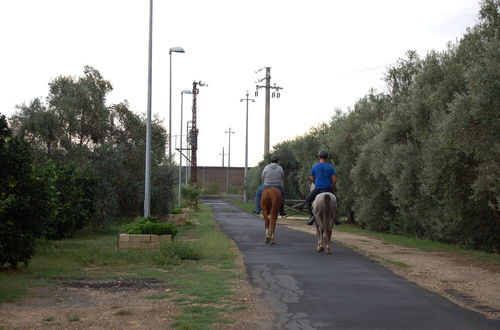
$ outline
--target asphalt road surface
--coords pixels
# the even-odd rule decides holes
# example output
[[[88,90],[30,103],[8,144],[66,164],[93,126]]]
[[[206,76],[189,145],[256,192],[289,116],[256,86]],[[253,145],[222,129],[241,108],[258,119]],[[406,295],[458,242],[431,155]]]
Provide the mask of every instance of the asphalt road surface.
[[[274,329],[442,329],[465,330],[500,329],[500,321],[486,319],[483,315],[466,310],[438,295],[422,288],[394,274],[374,261],[346,248],[334,244],[331,255],[316,252],[316,237],[307,233],[290,229],[278,225],[276,231],[276,245],[265,244],[263,219],[242,211],[228,203],[220,200],[202,200],[214,210],[216,220],[226,234],[235,241],[244,256],[244,261],[250,282],[254,287],[262,289],[264,299],[274,308],[277,316]]]

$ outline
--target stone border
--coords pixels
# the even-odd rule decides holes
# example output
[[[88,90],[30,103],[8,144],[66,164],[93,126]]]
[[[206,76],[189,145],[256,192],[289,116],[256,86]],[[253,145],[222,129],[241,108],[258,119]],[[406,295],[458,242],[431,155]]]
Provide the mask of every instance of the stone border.
[[[146,250],[159,249],[161,243],[166,243],[171,242],[173,236],[169,235],[154,235],[144,234],[140,235],[136,234],[120,234],[118,241],[118,249],[121,250],[135,249]]]

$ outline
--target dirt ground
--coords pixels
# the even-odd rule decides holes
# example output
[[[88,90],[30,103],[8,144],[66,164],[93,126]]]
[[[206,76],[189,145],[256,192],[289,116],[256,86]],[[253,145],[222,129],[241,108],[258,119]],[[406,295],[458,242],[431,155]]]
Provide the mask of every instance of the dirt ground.
[[[180,307],[176,305],[174,301],[177,297],[174,291],[166,287],[166,283],[152,279],[120,279],[116,280],[76,280],[65,282],[63,287],[36,289],[29,293],[29,297],[15,303],[5,303],[0,306],[0,329],[136,329],[170,329],[176,315],[180,313]],[[236,261],[239,266],[235,271],[243,276],[234,282],[235,295],[232,304],[236,307],[245,306],[247,309],[223,314],[219,316],[234,322],[229,324],[219,324],[218,329],[238,329],[261,330],[271,329],[274,316],[267,304],[260,296],[258,291],[249,285],[246,279],[242,256],[234,246],[238,256]],[[155,296],[163,299],[150,299]]]
[[[161,282],[151,279],[123,280],[81,280],[68,282],[63,286],[50,289],[38,289],[30,294],[31,298],[27,298],[17,303],[8,303],[0,305],[0,328],[19,329],[169,329],[180,309],[174,302],[175,293]],[[481,313],[492,319],[500,319],[500,267],[487,266],[457,253],[445,252],[429,252],[384,243],[382,240],[359,235],[334,231],[333,258],[335,254],[335,243],[353,248],[358,252],[376,260],[397,274],[419,285],[443,296],[462,307]],[[238,329],[263,330],[271,328],[274,316],[270,307],[261,297],[260,292],[250,286],[244,276],[234,283],[236,292],[233,304],[237,306],[247,306],[246,310],[227,313],[221,316],[235,323],[218,325],[218,329]],[[315,234],[315,226],[306,226],[302,222],[280,219],[279,223],[293,229]],[[240,266],[237,272],[245,274],[242,255],[238,253],[237,262]],[[169,299],[149,299],[148,296],[169,294]],[[311,248],[315,248],[313,236]]]
[[[376,260],[396,274],[425,288],[441,295],[464,308],[480,313],[491,319],[500,319],[500,267],[482,264],[457,252],[431,252],[384,243],[382,240],[354,234],[334,231],[333,238],[334,242],[351,248],[364,255]],[[292,229],[299,230],[316,235],[315,226],[307,226],[303,222],[294,220],[283,220],[279,219],[279,223]],[[332,257],[335,254],[335,243],[332,251]],[[311,248],[315,248],[314,239]]]

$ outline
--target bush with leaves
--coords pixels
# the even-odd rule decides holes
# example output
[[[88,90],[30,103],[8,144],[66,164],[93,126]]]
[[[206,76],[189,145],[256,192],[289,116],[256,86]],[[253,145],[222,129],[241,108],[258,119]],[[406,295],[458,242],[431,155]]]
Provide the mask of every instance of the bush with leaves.
[[[173,209],[168,213],[171,214],[183,214],[184,212],[179,208],[175,208]]]
[[[45,182],[48,200],[48,204],[50,211],[47,217],[42,233],[47,239],[60,239],[72,237],[76,232],[84,227],[92,216],[94,211],[94,189],[96,182],[95,178],[87,171],[75,168],[74,166],[63,165],[49,159],[47,159],[35,166],[35,175],[41,181]]]
[[[185,200],[188,207],[196,209],[197,207],[200,194],[200,191],[198,187],[193,185],[188,185],[190,186],[183,186],[182,189],[182,195],[184,200]]]
[[[7,267],[13,269],[17,268],[17,264],[22,262],[27,264],[34,253],[34,246],[35,240],[40,234],[45,222],[45,218],[49,211],[45,190],[45,183],[32,174],[32,157],[29,145],[20,139],[12,137],[4,116],[0,114],[0,268]]]
[[[172,235],[173,239],[177,234],[178,230],[176,225],[169,223],[158,223],[156,218],[152,217],[143,218],[139,217],[132,223],[125,225],[122,231],[127,234],[143,234],[166,235]]]

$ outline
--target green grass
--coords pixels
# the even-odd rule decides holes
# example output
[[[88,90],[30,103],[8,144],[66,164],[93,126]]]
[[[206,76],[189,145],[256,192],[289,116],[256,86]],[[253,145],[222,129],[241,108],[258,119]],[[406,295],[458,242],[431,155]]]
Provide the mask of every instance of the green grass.
[[[182,307],[182,312],[175,317],[174,327],[185,329],[209,329],[220,323],[230,322],[220,317],[218,313],[242,310],[245,306],[234,308],[232,298],[234,292],[233,281],[239,277],[233,270],[237,268],[232,243],[225,235],[218,230],[213,220],[213,214],[208,206],[200,204],[200,209],[189,216],[197,219],[197,224],[180,227],[178,237],[186,237],[196,239],[192,241],[175,241],[171,244],[164,245],[159,251],[121,251],[117,249],[118,226],[105,232],[83,232],[73,239],[57,241],[37,241],[36,253],[27,267],[22,266],[16,271],[0,271],[0,302],[14,301],[27,295],[31,288],[56,286],[69,279],[84,278],[102,279],[117,278],[153,278],[165,281],[172,290],[167,294],[159,294],[145,297],[149,299],[171,299],[175,303]],[[77,315],[67,315],[68,321],[75,322],[80,319]]]
[[[251,213],[252,211],[255,207],[255,202],[246,202],[246,203],[240,200],[232,200],[231,203],[243,210]]]
[[[433,241],[432,240],[392,234],[375,232],[360,228],[356,226],[348,225],[344,225],[336,227],[336,231],[352,233],[380,239],[389,244],[393,244],[420,249],[422,250],[438,252],[444,251],[458,253],[469,257],[478,262],[489,264],[489,265],[500,266],[500,255],[498,254],[462,248],[456,245]]]

